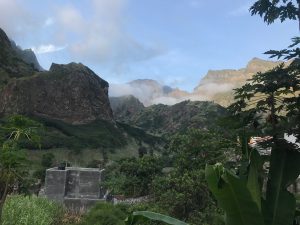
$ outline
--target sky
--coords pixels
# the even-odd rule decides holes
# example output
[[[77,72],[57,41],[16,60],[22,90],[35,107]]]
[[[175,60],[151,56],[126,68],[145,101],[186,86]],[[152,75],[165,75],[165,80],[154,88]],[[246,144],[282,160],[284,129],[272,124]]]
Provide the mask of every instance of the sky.
[[[274,24],[267,26],[260,17],[250,15],[248,9],[256,1],[252,0],[42,0],[0,0],[0,27],[20,46],[24,49],[31,48],[35,52],[42,67],[48,70],[52,62],[62,64],[73,62],[80,62],[91,68],[97,75],[111,83],[124,83],[136,79],[154,79],[163,84],[189,91],[193,90],[203,76],[211,69],[237,69],[245,67],[248,61],[254,57],[267,59],[263,52],[270,49],[281,49],[289,46],[291,37],[298,36],[298,24],[294,21]]]

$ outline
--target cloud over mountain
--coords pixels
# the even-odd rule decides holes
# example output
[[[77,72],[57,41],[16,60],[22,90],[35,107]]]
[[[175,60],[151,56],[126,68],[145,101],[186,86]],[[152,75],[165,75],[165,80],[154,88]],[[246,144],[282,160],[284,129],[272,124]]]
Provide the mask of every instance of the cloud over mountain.
[[[84,3],[80,2],[62,1],[59,5],[52,2],[45,1],[37,3],[36,7],[49,7],[47,14],[33,13],[31,9],[25,5],[25,1],[11,0],[0,0],[0,27],[4,28],[12,39],[19,39],[15,37],[30,36],[30,39],[35,39],[34,50],[37,54],[51,53],[60,50],[65,50],[72,60],[83,62],[90,64],[100,64],[110,63],[115,73],[122,73],[124,68],[130,67],[130,63],[142,61],[150,59],[165,53],[165,48],[158,44],[154,43],[145,44],[140,42],[128,32],[125,26],[126,16],[123,12],[127,5],[127,0],[92,0]],[[32,33],[40,33],[36,38]]]

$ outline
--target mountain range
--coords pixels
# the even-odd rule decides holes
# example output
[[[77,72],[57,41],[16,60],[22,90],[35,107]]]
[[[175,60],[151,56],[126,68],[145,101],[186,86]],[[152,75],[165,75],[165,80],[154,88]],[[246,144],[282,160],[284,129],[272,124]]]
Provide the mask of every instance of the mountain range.
[[[218,125],[218,118],[227,114],[227,110],[223,107],[232,102],[232,88],[238,87],[245,83],[252,75],[259,71],[265,71],[281,63],[262,60],[255,58],[250,61],[245,68],[237,70],[223,70],[209,71],[191,93],[164,85],[154,80],[144,79],[135,80],[123,85],[110,84],[83,64],[74,62],[64,65],[53,63],[48,71],[44,70],[39,64],[35,55],[31,50],[23,50],[7,37],[4,31],[0,29],[0,125],[6,116],[14,114],[23,114],[41,122],[46,126],[42,138],[42,146],[49,148],[65,147],[70,148],[80,148],[87,147],[96,148],[100,146],[108,148],[124,146],[128,141],[133,140],[150,144],[155,144],[161,141],[162,136],[185,131],[191,127],[207,130],[215,129]]]
[[[116,85],[112,84],[110,96],[116,97],[124,95],[132,95],[139,99],[146,107],[155,104],[163,104],[172,105],[186,100],[199,101],[211,101],[226,107],[233,102],[233,89],[240,87],[248,81],[252,76],[258,72],[264,72],[273,68],[283,62],[280,61],[271,61],[254,58],[247,63],[246,67],[236,70],[232,69],[216,70],[209,70],[205,76],[200,81],[191,93],[180,89],[160,84],[158,81],[147,79],[143,79],[135,80],[123,85]]]

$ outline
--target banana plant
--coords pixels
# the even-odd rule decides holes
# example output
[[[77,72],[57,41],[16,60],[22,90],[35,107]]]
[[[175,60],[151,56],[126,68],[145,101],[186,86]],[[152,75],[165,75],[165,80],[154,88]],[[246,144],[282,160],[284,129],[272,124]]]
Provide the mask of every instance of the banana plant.
[[[224,168],[221,164],[209,165],[206,166],[206,178],[209,188],[217,200],[220,206],[225,212],[226,225],[292,225],[296,214],[296,202],[294,194],[290,193],[287,189],[297,178],[300,173],[300,152],[291,144],[279,139],[275,141],[271,154],[270,161],[270,167],[267,176],[267,187],[264,195],[259,180],[259,173],[263,164],[262,158],[254,148],[250,155],[246,178],[238,175],[234,172]]]

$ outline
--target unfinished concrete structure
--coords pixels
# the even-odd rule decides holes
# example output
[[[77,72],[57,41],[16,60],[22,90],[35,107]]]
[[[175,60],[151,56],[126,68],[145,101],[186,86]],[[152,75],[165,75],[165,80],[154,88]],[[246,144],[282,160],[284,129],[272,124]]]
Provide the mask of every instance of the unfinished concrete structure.
[[[101,187],[101,175],[103,171],[98,169],[90,168],[86,168],[66,167],[65,169],[61,169],[57,168],[51,168],[46,171],[45,186],[45,194],[47,198],[64,204],[68,208],[74,210],[80,210],[88,208],[97,202],[101,201],[105,201],[103,189]]]

